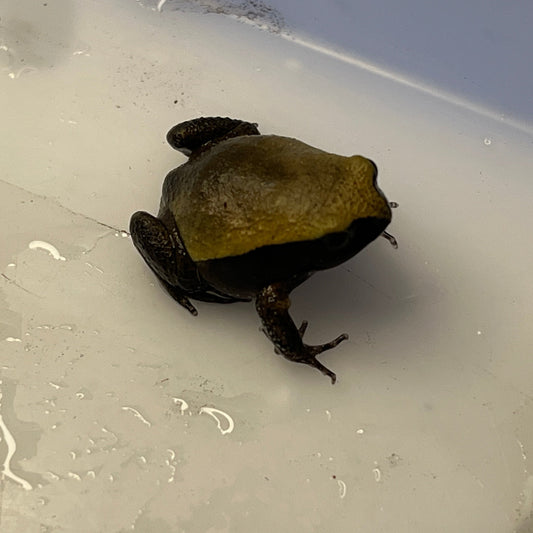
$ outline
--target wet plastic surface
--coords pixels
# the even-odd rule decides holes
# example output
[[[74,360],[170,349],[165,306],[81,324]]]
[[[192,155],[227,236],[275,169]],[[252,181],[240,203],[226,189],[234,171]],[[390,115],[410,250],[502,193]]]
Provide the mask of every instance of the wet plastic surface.
[[[3,42],[0,54],[3,135],[0,148],[0,216],[3,227],[0,250],[0,528],[3,533],[79,532],[352,531],[364,533],[430,531],[527,533],[533,530],[533,409],[532,376],[533,256],[530,233],[532,223],[533,133],[528,121],[512,120],[417,88],[279,36],[219,15],[179,11],[169,2],[155,9],[137,3],[62,2],[13,6],[2,15]],[[308,341],[318,343],[347,331],[351,339],[321,357],[339,376],[335,386],[315,370],[288,362],[273,353],[251,304],[221,306],[198,303],[199,315],[195,319],[166,296],[135,251],[125,230],[131,213],[141,208],[156,213],[164,175],[186,159],[165,144],[165,132],[175,123],[201,115],[225,115],[256,121],[262,132],[293,136],[328,151],[364,154],[378,163],[381,189],[398,204],[390,230],[400,241],[397,251],[381,238],[344,266],[316,275],[292,294],[295,321],[309,320]]]

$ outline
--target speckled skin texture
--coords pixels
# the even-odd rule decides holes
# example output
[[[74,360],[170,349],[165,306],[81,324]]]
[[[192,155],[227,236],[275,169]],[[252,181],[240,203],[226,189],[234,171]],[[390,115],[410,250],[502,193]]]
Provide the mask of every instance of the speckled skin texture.
[[[313,346],[306,345],[302,339],[307,326],[306,321],[297,329],[289,314],[290,292],[316,270],[333,267],[347,260],[384,232],[391,219],[390,205],[376,185],[377,169],[373,162],[361,156],[345,157],[327,153],[291,138],[260,135],[255,124],[227,118],[199,118],[179,124],[169,131],[166,138],[172,146],[189,156],[189,161],[169,173],[165,181],[158,218],[143,212],[134,213],[129,224],[134,244],[171,296],[193,314],[198,314],[189,298],[220,303],[254,299],[265,332],[278,352],[289,360],[314,366],[335,382],[337,376],[316,359],[316,355],[334,347],[348,337],[344,334],[325,344]]]
[[[163,192],[168,208],[174,215],[183,240],[192,259],[198,261],[242,255],[259,247],[317,239],[329,234],[344,231],[354,220],[371,216],[385,218],[390,217],[390,209],[385,199],[377,194],[373,184],[375,168],[372,162],[361,156],[344,157],[318,150],[295,139],[270,135],[239,136],[218,144],[169,173],[165,181]]]
[[[316,355],[334,347],[348,338],[347,334],[342,334],[332,341],[325,344],[314,346],[308,346],[303,343],[303,336],[309,324],[305,320],[298,329],[296,327],[289,314],[290,301],[286,284],[272,284],[267,286],[257,294],[255,303],[257,312],[262,318],[264,331],[274,345],[277,353],[283,354],[287,358],[293,361],[308,364],[315,367],[331,379],[334,384],[336,380],[336,375],[316,359]],[[283,323],[283,327],[278,326]]]

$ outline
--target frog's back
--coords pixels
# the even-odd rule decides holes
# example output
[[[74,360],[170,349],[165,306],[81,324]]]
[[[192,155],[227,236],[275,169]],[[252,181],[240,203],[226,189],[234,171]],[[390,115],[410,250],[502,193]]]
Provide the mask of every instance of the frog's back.
[[[194,156],[186,163],[170,173],[165,181],[163,197],[174,216],[185,246],[194,261],[203,261],[238,256],[262,247],[319,239],[326,235],[346,230],[354,220],[372,217],[390,221],[390,209],[384,196],[375,185],[375,165],[369,160],[360,156],[346,157],[328,153],[305,144],[295,139],[270,135],[258,135],[230,139]]]

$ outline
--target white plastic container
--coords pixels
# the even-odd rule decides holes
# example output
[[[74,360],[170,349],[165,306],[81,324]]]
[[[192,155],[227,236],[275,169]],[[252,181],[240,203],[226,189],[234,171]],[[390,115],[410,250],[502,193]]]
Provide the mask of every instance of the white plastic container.
[[[0,529],[2,533],[73,532],[326,532],[530,532],[533,527],[532,273],[533,79],[526,57],[533,44],[530,29],[533,10],[529,5],[448,2],[440,6],[414,1],[353,6],[350,2],[178,2],[24,1],[1,6],[0,100],[3,129],[0,152],[0,216],[3,227],[0,251]],[[318,343],[347,331],[351,339],[321,357],[339,376],[334,388],[319,372],[278,358],[262,334],[252,305],[218,306],[199,303],[195,319],[166,296],[133,247],[126,231],[130,214],[140,208],[156,213],[164,174],[186,160],[165,144],[165,132],[177,122],[203,115],[231,116],[257,122],[262,132],[292,136],[329,151],[370,156],[380,168],[380,186],[398,204],[390,229],[401,245],[395,251],[381,238],[340,268],[315,275],[292,294],[294,320],[309,319],[308,341]]]

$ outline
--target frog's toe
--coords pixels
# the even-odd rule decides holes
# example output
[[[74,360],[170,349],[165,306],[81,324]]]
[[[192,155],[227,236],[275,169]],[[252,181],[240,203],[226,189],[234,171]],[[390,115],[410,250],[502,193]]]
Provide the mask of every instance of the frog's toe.
[[[343,341],[348,339],[350,337],[346,334],[342,334],[338,336],[338,337],[331,341],[327,343],[321,345],[313,346],[313,348],[317,350],[316,353],[318,354],[331,349],[335,347]]]
[[[308,363],[311,367],[312,366],[317,369],[321,372],[326,376],[330,378],[333,386],[336,382],[336,374],[321,363],[315,358],[312,362]]]
[[[381,235],[383,237],[389,242],[394,249],[397,249],[398,247],[398,243],[395,237],[389,233],[385,231],[383,231]]]
[[[332,384],[335,384],[337,375],[316,359],[316,356],[325,351],[332,349],[345,340],[349,338],[347,334],[342,334],[330,342],[319,345],[303,345],[303,352],[301,358],[298,362],[304,363],[317,369],[327,376],[330,377]],[[304,321],[298,331],[302,337],[307,327],[307,321]]]
[[[336,380],[336,374],[320,362],[316,357],[319,354],[323,351],[333,348],[337,344],[346,338],[346,336],[341,336],[330,343],[323,345],[314,346],[304,345],[302,353],[296,358],[293,361],[305,364],[317,369],[323,374],[327,376],[331,379],[332,384],[335,384]]]
[[[308,321],[306,320],[304,320],[298,330],[298,332],[300,336],[300,338],[303,338],[303,336],[308,326]]]

